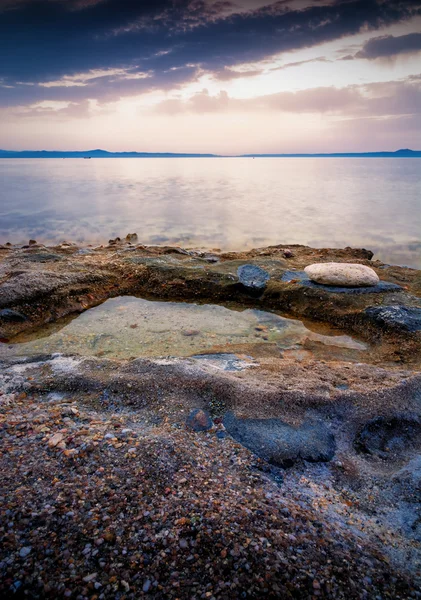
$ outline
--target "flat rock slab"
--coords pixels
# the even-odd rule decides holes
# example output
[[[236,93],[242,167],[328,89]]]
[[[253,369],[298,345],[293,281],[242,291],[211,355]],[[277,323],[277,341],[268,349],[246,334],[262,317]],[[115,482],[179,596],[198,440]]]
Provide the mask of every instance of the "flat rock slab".
[[[237,273],[239,281],[244,287],[255,290],[263,290],[267,282],[271,278],[268,272],[260,267],[255,265],[247,264],[239,267]]]
[[[370,267],[356,263],[348,263],[329,262],[325,263],[318,263],[307,266],[304,270],[312,281],[322,284],[347,287],[374,286],[378,284],[379,278],[375,271]]]
[[[57,262],[63,260],[63,256],[57,254],[49,253],[25,253],[24,256],[25,261],[32,262],[40,263],[47,262]]]
[[[396,305],[390,305],[392,306],[371,307],[366,309],[365,314],[377,324],[381,326],[400,329],[411,332],[421,331],[421,308],[415,307],[408,307]]]
[[[281,280],[287,283],[294,281],[304,286],[322,290],[333,293],[350,294],[362,294],[381,293],[399,291],[403,289],[402,287],[394,283],[381,281],[375,286],[359,287],[354,287],[336,286],[320,284],[310,280],[310,279],[305,271],[286,271],[282,276]]]
[[[306,422],[297,428],[291,426],[279,419],[239,419],[229,412],[224,419],[224,425],[231,436],[243,445],[260,457],[272,464],[283,467],[291,466],[300,459],[312,462],[328,462],[333,458],[336,448],[335,437],[323,422]]]

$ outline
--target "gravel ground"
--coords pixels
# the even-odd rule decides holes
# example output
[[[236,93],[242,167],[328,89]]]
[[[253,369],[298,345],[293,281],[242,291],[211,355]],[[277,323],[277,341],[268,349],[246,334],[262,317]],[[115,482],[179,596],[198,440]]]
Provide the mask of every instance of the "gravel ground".
[[[114,414],[87,406],[81,398],[54,394],[34,396],[23,394],[3,393],[1,400],[0,597],[9,598],[135,599],[143,597],[177,599],[224,598],[343,598],[392,599],[421,597],[421,590],[410,576],[392,567],[385,555],[362,534],[340,526],[312,500],[312,494],[295,494],[291,484],[283,486],[281,471],[275,479],[268,466],[230,438],[219,424],[207,433],[196,433],[165,418],[156,426],[145,426],[132,411]]]

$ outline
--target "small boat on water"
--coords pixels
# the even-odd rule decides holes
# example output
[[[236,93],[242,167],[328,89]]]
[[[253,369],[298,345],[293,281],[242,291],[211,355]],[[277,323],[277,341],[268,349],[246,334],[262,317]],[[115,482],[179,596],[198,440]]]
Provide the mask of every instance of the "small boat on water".
[[[89,156],[85,156],[84,159],[91,159],[91,157]]]

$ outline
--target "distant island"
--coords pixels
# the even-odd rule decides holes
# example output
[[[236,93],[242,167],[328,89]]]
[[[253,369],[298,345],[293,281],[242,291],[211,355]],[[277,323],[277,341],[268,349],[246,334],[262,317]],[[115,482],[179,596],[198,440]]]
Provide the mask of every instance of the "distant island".
[[[83,159],[88,158],[181,158],[203,157],[207,158],[214,157],[218,155],[210,154],[180,153],[159,153],[137,152],[110,152],[100,149],[80,151],[48,151],[44,150],[36,151],[27,151],[29,150],[18,151],[0,150],[0,158],[79,158]]]
[[[294,158],[421,158],[421,150],[402,149],[392,152],[340,153],[301,153],[289,154],[285,153],[281,154],[249,154],[230,156],[219,155],[215,154],[178,153],[120,152],[110,152],[100,149],[81,151],[60,151],[32,150],[12,151],[0,149],[0,158],[77,158],[81,159],[100,158],[269,158],[273,157]]]

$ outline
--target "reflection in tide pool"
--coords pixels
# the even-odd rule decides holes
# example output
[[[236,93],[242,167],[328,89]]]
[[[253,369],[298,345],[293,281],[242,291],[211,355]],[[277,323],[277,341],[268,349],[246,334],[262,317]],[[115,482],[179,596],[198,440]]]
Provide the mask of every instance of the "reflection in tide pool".
[[[309,345],[331,347],[334,355],[341,349],[358,353],[367,347],[347,336],[320,335],[309,330],[300,321],[284,318],[272,313],[251,309],[239,311],[216,305],[200,305],[183,303],[150,301],[133,297],[120,297],[108,300],[101,305],[83,313],[58,331],[40,331],[29,340],[23,336],[13,339],[18,343],[0,344],[0,355],[30,355],[46,353],[65,353],[100,356],[123,359],[136,357],[189,356],[202,353],[241,351],[254,355],[256,349],[266,345],[278,354],[280,349],[300,349]]]
[[[75,159],[0,159],[0,242],[22,243],[32,238],[44,243],[67,240],[83,243],[100,243],[135,230],[143,244],[172,244],[239,250],[276,244],[302,244],[318,247],[363,247],[373,250],[382,262],[421,267],[421,213],[420,209],[421,163],[420,159],[306,159],[280,158],[136,159],[94,159],[87,161]]]

